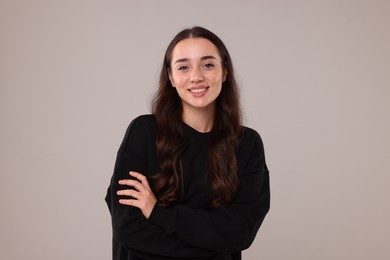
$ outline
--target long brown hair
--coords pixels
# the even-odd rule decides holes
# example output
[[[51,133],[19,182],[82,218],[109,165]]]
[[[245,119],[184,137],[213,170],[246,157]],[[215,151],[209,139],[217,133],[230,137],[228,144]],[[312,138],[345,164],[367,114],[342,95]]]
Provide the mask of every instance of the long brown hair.
[[[159,87],[152,103],[152,112],[156,117],[158,128],[156,148],[161,170],[152,180],[152,187],[159,201],[160,205],[165,207],[173,205],[179,198],[183,191],[182,174],[182,164],[181,159],[186,147],[187,141],[185,136],[182,118],[182,102],[176,90],[171,84],[168,75],[171,63],[173,50],[179,41],[189,38],[205,38],[216,46],[222,59],[223,65],[227,72],[227,76],[220,93],[216,100],[216,107],[213,127],[209,142],[208,156],[209,178],[212,190],[212,197],[209,202],[209,207],[218,207],[225,206],[233,200],[238,186],[238,169],[236,157],[241,119],[238,88],[235,78],[231,58],[226,47],[219,37],[207,29],[200,27],[194,27],[179,32],[170,43],[167,48],[160,75]]]

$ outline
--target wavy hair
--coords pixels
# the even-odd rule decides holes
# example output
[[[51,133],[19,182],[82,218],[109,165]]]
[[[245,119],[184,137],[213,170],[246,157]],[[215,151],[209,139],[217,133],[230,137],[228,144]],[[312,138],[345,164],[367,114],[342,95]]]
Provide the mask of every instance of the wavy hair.
[[[233,200],[238,186],[238,169],[236,157],[239,141],[241,117],[238,88],[234,75],[234,71],[231,58],[226,47],[220,38],[210,31],[201,27],[193,27],[179,32],[168,45],[165,55],[160,75],[159,86],[152,103],[152,112],[156,118],[158,127],[156,149],[161,171],[152,178],[152,188],[156,195],[161,206],[166,207],[171,206],[179,199],[183,192],[182,156],[186,148],[187,142],[184,131],[184,124],[182,120],[182,102],[176,90],[171,84],[169,77],[169,71],[171,64],[173,50],[179,41],[189,38],[205,38],[216,46],[222,59],[223,65],[227,72],[227,76],[220,93],[216,100],[216,105],[213,128],[212,128],[209,142],[208,157],[209,180],[211,184],[212,194],[208,206],[215,208],[225,206]]]

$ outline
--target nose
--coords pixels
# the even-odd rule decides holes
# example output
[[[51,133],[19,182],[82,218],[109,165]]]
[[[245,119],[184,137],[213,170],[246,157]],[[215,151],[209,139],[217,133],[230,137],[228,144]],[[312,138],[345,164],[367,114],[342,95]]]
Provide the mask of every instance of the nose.
[[[202,82],[204,79],[202,70],[198,68],[194,68],[191,72],[190,77],[191,82]]]

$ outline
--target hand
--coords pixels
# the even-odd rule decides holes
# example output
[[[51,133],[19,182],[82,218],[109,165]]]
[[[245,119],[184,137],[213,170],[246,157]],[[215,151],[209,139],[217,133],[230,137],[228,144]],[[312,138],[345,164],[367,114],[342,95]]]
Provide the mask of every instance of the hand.
[[[119,190],[116,194],[124,196],[130,196],[134,199],[119,199],[119,203],[124,205],[133,206],[139,208],[142,212],[146,219],[148,219],[155,205],[157,200],[152,191],[150,187],[146,177],[140,173],[136,172],[130,171],[130,175],[136,178],[137,180],[126,179],[124,180],[120,180],[118,184],[134,187],[135,189],[131,189]]]

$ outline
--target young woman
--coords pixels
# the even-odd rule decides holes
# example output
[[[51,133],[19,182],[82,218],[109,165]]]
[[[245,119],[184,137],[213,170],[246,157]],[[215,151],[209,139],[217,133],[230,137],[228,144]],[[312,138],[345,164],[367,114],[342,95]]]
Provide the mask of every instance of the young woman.
[[[169,45],[166,52],[160,77],[159,87],[153,103],[152,114],[139,116],[131,122],[118,152],[114,172],[106,199],[112,217],[113,239],[113,259],[127,260],[200,259],[208,260],[227,259],[236,260],[241,259],[241,251],[249,247],[253,241],[270,205],[269,173],[266,165],[262,141],[258,133],[254,130],[240,125],[241,118],[237,85],[235,79],[231,58],[224,44],[215,34],[201,27],[196,27],[179,32]]]

